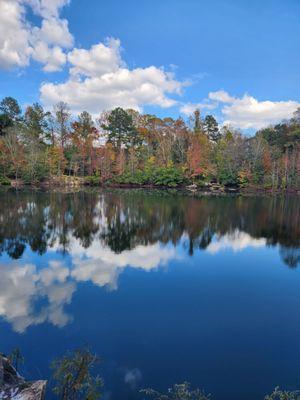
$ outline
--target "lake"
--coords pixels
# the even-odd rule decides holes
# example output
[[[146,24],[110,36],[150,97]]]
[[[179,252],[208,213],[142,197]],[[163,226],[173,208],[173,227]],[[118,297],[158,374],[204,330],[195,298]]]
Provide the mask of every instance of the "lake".
[[[164,191],[128,190],[95,190],[68,194],[25,191],[20,192],[0,191],[0,351],[7,353],[18,346],[26,359],[21,371],[29,379],[49,378],[49,363],[69,349],[88,346],[101,357],[99,372],[105,382],[105,399],[117,400],[140,399],[139,389],[149,387],[165,390],[173,384],[187,381],[211,394],[214,400],[260,400],[277,385],[287,389],[300,389],[300,197],[204,197]]]

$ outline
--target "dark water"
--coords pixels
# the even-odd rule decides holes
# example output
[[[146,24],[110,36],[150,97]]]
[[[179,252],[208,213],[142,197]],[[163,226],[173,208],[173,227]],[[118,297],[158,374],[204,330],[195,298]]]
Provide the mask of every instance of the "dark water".
[[[143,387],[167,388],[172,384],[187,380],[211,393],[216,400],[260,400],[277,385],[291,389],[300,389],[300,197],[250,198],[200,198],[163,192],[131,191],[105,191],[75,194],[19,193],[0,192],[0,340],[2,352],[9,352],[12,348],[20,347],[26,359],[22,372],[29,378],[44,378],[49,376],[49,362],[69,349],[88,345],[103,358],[99,372],[105,378],[105,398],[115,400],[140,399],[136,394]]]

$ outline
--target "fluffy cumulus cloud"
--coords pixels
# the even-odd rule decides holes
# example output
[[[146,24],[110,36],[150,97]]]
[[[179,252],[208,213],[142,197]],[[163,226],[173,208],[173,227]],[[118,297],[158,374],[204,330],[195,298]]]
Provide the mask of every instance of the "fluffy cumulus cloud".
[[[230,98],[222,102],[227,103],[222,109],[222,113],[224,117],[224,124],[232,125],[234,127],[245,129],[251,128],[258,129],[279,122],[284,119],[289,119],[300,105],[300,103],[291,100],[289,101],[260,101],[249,95],[245,94],[242,98]]]
[[[32,263],[21,265],[15,262],[0,264],[0,316],[10,323],[15,331],[21,333],[25,331],[29,326],[41,324],[47,322],[59,327],[63,327],[71,321],[72,317],[65,312],[65,306],[70,303],[78,283],[90,281],[97,286],[105,286],[112,290],[117,288],[119,276],[126,267],[136,268],[149,271],[164,265],[171,259],[176,258],[176,254],[174,248],[162,247],[158,244],[146,246],[138,246],[131,250],[125,251],[120,254],[116,254],[107,247],[101,245],[96,241],[87,249],[83,247],[77,239],[70,237],[70,249],[71,263],[67,267],[63,262],[52,260],[44,268],[38,268]],[[38,308],[38,303],[42,301],[44,306]],[[130,374],[128,381],[133,378]],[[54,250],[60,246],[54,246]]]
[[[30,57],[32,53],[32,49],[29,44],[30,31],[24,19],[25,8],[20,2],[11,0],[0,0],[0,67],[8,69],[13,66],[17,66],[19,67],[28,65]]]
[[[108,38],[105,44],[101,43],[94,45],[88,50],[74,48],[68,55],[68,59],[71,65],[70,73],[73,75],[81,75],[89,77],[97,77],[112,72],[116,72],[123,65],[125,66],[121,58],[120,49],[120,40],[112,38]]]
[[[59,19],[52,17],[49,19],[44,19],[42,22],[41,28],[36,28],[32,31],[36,36],[36,40],[37,42],[41,41],[50,45],[56,45],[60,46],[64,48],[70,48],[73,44],[73,38],[68,29],[68,21]]]
[[[49,72],[54,72],[60,69],[60,68],[66,61],[66,56],[60,47],[56,46],[51,48],[44,42],[41,41],[36,44],[34,51],[34,56],[35,60],[43,64],[44,64],[44,71]]]
[[[119,254],[115,253],[108,247],[96,240],[86,249],[79,240],[71,235],[68,237],[70,260],[66,265],[65,260],[59,261],[50,258],[48,265],[38,269],[33,263],[19,264],[14,261],[4,264],[0,264],[0,316],[10,323],[15,331],[22,333],[30,326],[47,322],[59,327],[63,327],[72,320],[72,316],[65,312],[66,305],[70,303],[79,283],[88,281],[100,287],[106,287],[110,290],[116,290],[118,286],[118,279],[121,273],[127,268],[139,269],[148,272],[167,265],[170,261],[181,257],[174,246],[164,246],[159,243],[148,245],[139,245],[130,250],[126,250]],[[244,232],[238,230],[215,238],[205,250],[212,255],[225,250],[237,252],[252,247],[256,248],[265,247],[267,239],[261,238],[257,239]],[[134,369],[126,372],[124,381],[134,387],[141,377],[140,372]],[[58,243],[54,243],[53,247],[49,250],[49,255],[56,252],[60,247]],[[43,307],[36,307],[42,299]]]
[[[222,90],[221,90],[219,91],[211,92],[209,93],[207,98],[205,98],[202,102],[196,103],[192,103],[190,102],[186,103],[182,103],[180,110],[181,113],[187,115],[191,115],[193,114],[195,110],[199,109],[200,110],[212,110],[217,108],[220,102],[223,103],[231,102],[235,99],[226,92]]]
[[[216,238],[206,249],[208,253],[215,254],[224,250],[230,250],[234,252],[241,251],[248,248],[258,248],[266,246],[266,238],[258,238],[260,239],[252,238],[248,233],[237,230],[235,231]]]
[[[75,238],[70,238],[70,246],[72,257],[72,266],[71,276],[77,281],[90,281],[99,286],[106,286],[112,289],[116,289],[118,285],[118,278],[122,271],[127,267],[141,269],[148,271],[152,270],[167,264],[167,262],[178,257],[174,248],[163,247],[158,243],[146,246],[140,245],[131,250],[126,250],[119,254],[114,253],[109,247],[100,246],[95,240],[89,248],[84,248]]]
[[[65,63],[67,58],[64,50],[73,46],[73,38],[68,28],[68,21],[60,18],[60,11],[62,7],[69,3],[65,0],[0,0],[0,67],[7,69],[14,67],[24,67],[29,65],[31,59],[42,63],[45,71],[50,72],[59,70]],[[40,23],[37,25],[32,25],[26,18],[29,7],[39,17]]]
[[[70,0],[24,0],[24,3],[26,3],[31,6],[33,10],[36,14],[40,15],[44,18],[50,18],[52,17],[59,18],[59,13],[61,9],[62,8],[70,3]]]
[[[174,73],[155,66],[130,69],[121,57],[121,45],[118,39],[110,39],[93,45],[88,49],[74,47],[74,39],[69,30],[68,21],[61,16],[62,9],[69,4],[71,0],[0,0],[0,68],[27,67],[32,59],[41,64],[44,72],[54,72],[68,67],[68,78],[61,83],[46,82],[41,85],[40,92],[41,100],[48,109],[59,101],[67,102],[74,114],[86,110],[96,116],[101,112],[118,106],[140,110],[147,105],[158,106],[163,108],[179,105],[181,114],[190,115],[197,108],[206,112],[213,110],[220,116],[220,122],[242,129],[259,129],[270,124],[276,123],[283,119],[290,118],[300,103],[293,101],[260,101],[247,94],[241,97],[235,97],[223,90],[210,92],[205,100],[195,103],[180,103],[175,97],[181,94],[188,81],[182,82],[175,79]],[[35,25],[28,20],[28,9],[37,16]]]
[[[223,90],[219,90],[221,91],[210,92],[208,96],[209,99],[212,100],[219,102],[228,103],[232,102],[235,100],[233,96],[232,98],[226,91]]]
[[[47,269],[38,270],[35,265],[31,264],[20,265],[14,262],[0,265],[0,272],[1,276],[0,287],[0,316],[10,323],[15,331],[22,333],[30,326],[40,324],[47,321],[57,326],[64,326],[70,321],[71,317],[64,312],[64,306],[70,302],[76,287],[74,282],[68,281],[69,271],[59,263],[54,262],[50,262]],[[46,304],[40,309],[35,308],[36,300],[46,299]]]
[[[74,41],[66,19],[61,18],[61,11],[63,7],[69,4],[69,0],[0,0],[0,68],[27,67],[32,59],[40,63],[45,72],[53,72],[61,70],[68,61],[69,71],[69,78],[61,84],[46,83],[41,86],[41,99],[45,105],[50,107],[57,102],[62,100],[68,103],[73,112],[77,113],[86,110],[94,114],[119,106],[139,110],[145,105],[154,105],[162,107],[170,107],[177,103],[170,95],[179,95],[184,84],[174,79],[173,74],[155,66],[144,68],[129,69],[122,59],[120,41],[116,39],[109,39],[103,43],[98,43],[87,49],[73,47]],[[33,25],[27,18],[29,8],[38,17],[39,23]]]
[[[93,114],[119,106],[126,108],[131,108],[139,110],[145,105],[154,105],[162,107],[170,107],[177,103],[169,94],[180,94],[185,83],[177,81],[172,74],[154,66],[143,68],[129,69],[121,58],[120,41],[112,38],[103,43],[99,43],[88,49],[74,49],[67,55],[70,66],[69,77],[65,82],[59,84],[51,83],[46,83],[41,86],[41,98],[46,107],[62,100],[69,104],[74,113],[87,110]]]
[[[246,129],[259,129],[279,122],[284,119],[289,119],[300,105],[300,103],[292,100],[286,101],[260,101],[251,96],[246,94],[240,98],[231,96],[229,93],[223,90],[208,93],[208,98],[203,102],[198,104],[188,103],[181,106],[180,111],[184,114],[191,115],[197,108],[207,110],[219,108],[217,109],[222,117],[222,121],[223,125],[230,125],[235,128]]]

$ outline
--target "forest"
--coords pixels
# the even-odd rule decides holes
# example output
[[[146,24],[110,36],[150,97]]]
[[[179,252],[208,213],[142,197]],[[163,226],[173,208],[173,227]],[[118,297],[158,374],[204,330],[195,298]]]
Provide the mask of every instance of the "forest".
[[[192,184],[203,187],[213,183],[226,187],[247,188],[259,188],[270,190],[292,191],[300,188],[300,108],[295,112],[293,118],[257,131],[254,135],[248,136],[229,126],[219,126],[213,114],[203,117],[198,109],[186,122],[181,118],[160,118],[154,115],[144,115],[134,110],[118,108],[102,113],[97,119],[84,110],[74,119],[67,104],[63,102],[56,104],[51,112],[45,110],[38,102],[28,106],[23,113],[17,101],[11,97],[5,97],[0,103],[0,185],[10,185],[12,181],[20,181],[25,184],[37,184],[58,180],[63,177],[75,177],[90,185],[120,185],[176,187]]]

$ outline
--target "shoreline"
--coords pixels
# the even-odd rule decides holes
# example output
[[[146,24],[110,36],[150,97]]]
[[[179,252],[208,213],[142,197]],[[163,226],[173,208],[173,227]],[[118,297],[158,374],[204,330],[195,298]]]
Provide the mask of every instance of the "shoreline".
[[[223,186],[219,184],[207,184],[206,186],[188,185],[166,186],[162,185],[144,184],[141,185],[137,184],[107,183],[91,184],[85,181],[81,178],[59,181],[48,181],[36,183],[26,184],[22,182],[11,181],[10,185],[0,185],[0,190],[4,189],[21,191],[26,189],[35,190],[59,192],[70,192],[79,191],[87,189],[115,189],[134,190],[141,189],[157,191],[174,191],[181,193],[204,195],[210,196],[245,195],[300,195],[300,188],[276,189],[272,189],[253,186],[245,187],[237,187]]]

